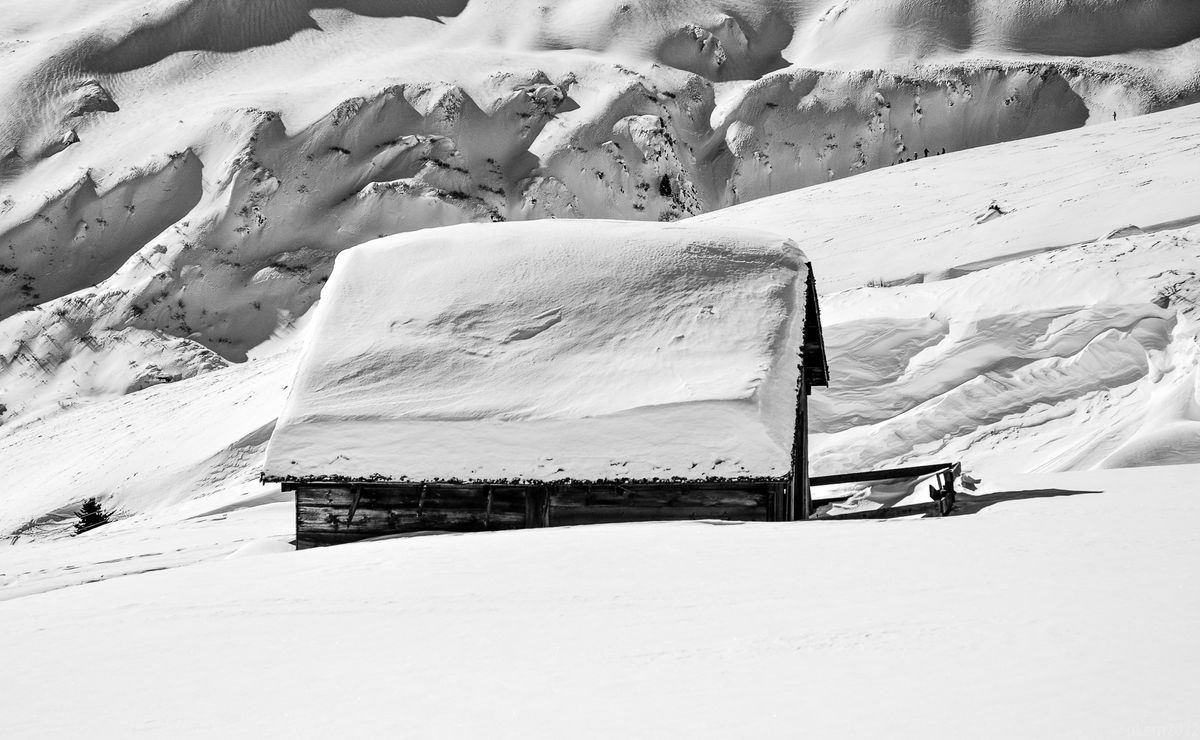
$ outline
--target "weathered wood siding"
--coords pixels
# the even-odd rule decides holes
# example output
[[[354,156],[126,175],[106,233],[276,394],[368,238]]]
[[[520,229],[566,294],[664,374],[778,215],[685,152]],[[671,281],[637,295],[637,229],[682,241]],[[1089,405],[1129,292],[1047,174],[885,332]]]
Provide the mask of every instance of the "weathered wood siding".
[[[285,488],[296,491],[297,548],[348,542],[371,537],[421,531],[476,531],[615,522],[702,519],[723,519],[749,521],[774,521],[786,518],[787,483],[764,481],[737,483],[606,484],[503,486],[457,484],[339,483],[285,484]]]
[[[752,521],[765,521],[777,518],[770,506],[774,501],[771,483],[739,483],[717,484],[700,483],[694,484],[627,485],[599,484],[563,487],[550,494],[550,526],[639,521],[706,519],[722,519]]]

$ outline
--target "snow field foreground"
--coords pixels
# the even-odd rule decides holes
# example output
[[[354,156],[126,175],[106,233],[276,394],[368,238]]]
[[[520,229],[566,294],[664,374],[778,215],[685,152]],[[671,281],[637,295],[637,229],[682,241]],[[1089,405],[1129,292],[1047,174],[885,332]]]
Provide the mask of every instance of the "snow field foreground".
[[[41,593],[138,574],[166,570],[206,562],[273,552],[294,552],[295,506],[292,494],[283,494],[276,485],[263,489],[255,482],[254,489],[233,487],[197,500],[118,520],[88,532],[86,540],[67,536],[65,527],[53,537],[26,532],[15,547],[0,547],[0,602]]]
[[[1200,557],[1198,465],[991,478],[949,518],[732,525],[709,522],[619,525],[396,539],[214,563],[96,583],[0,603],[0,651],[11,671],[0,700],[6,735],[14,737],[319,737],[333,735],[431,737],[866,737],[1083,738],[1192,737],[1200,728],[1197,705],[1200,603],[1193,567]]]

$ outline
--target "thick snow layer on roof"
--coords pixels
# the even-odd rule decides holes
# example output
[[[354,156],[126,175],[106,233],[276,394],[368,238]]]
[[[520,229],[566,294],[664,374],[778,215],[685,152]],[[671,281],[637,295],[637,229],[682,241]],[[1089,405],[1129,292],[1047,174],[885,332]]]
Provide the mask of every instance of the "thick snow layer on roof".
[[[298,374],[267,452],[267,477],[435,480],[578,480],[761,477],[784,477],[790,470],[807,264],[798,247],[783,237],[742,229],[620,222],[545,221],[536,223],[471,225],[421,231],[377,240],[343,253],[323,294]]]

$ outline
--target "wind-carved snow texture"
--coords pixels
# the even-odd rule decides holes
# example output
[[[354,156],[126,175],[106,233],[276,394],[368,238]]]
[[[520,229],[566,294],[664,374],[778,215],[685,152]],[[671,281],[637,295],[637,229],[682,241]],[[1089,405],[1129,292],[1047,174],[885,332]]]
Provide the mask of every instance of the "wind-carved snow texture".
[[[19,5],[0,24],[0,49],[6,69],[0,118],[0,399],[3,423],[82,397],[142,387],[153,376],[184,378],[235,361],[312,307],[337,252],[366,240],[434,225],[552,217],[675,220],[741,202],[946,152],[1102,122],[1181,104],[1198,94],[1200,11],[1188,4],[1163,0],[1136,12],[1107,2],[1089,5],[965,3],[950,11],[939,3],[832,4],[805,0],[765,0],[752,6],[709,0],[670,3],[577,0],[552,6],[524,0],[314,3],[296,0],[232,5],[187,1],[65,5],[52,17]],[[114,368],[101,386],[87,379],[91,361],[130,332],[142,333],[124,376]],[[1171,24],[1144,22],[1144,13],[1170,13]]]
[[[703,223],[752,226],[790,235],[805,247],[824,291],[822,310],[832,375],[830,388],[812,397],[813,472],[834,473],[937,458],[963,460],[978,473],[1004,469],[1053,470],[1194,462],[1200,455],[1200,330],[1196,310],[1200,263],[1200,106],[1189,107],[1119,123],[925,160],[849,180],[762,199],[692,220]],[[883,491],[879,486],[861,506],[895,503],[911,490]]]
[[[834,316],[869,315],[828,326],[830,362],[842,371],[827,393],[813,397],[813,428],[830,437],[812,463],[816,468],[849,469],[936,454],[956,459],[967,454],[978,467],[1007,464],[1062,469],[1184,463],[1200,458],[1200,311],[1200,228],[1195,227],[1111,240],[1026,258],[950,281],[885,289],[863,289],[836,295],[826,310]]]

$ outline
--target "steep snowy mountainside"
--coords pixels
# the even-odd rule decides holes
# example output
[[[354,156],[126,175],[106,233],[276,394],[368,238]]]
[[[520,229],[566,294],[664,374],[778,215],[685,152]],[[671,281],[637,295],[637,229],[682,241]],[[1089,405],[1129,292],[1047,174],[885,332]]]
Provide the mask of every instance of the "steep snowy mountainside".
[[[382,235],[459,222],[564,217],[672,220],[921,157],[1120,118],[1182,104],[1200,92],[1197,10],[1186,2],[1023,2],[1020,13],[1000,0],[973,3],[696,0],[678,3],[503,0],[225,0],[133,0],[118,3],[8,4],[0,29],[0,304],[0,423],[82,397],[115,395],[163,378],[185,378],[235,361],[309,310],[338,251]],[[87,375],[96,362],[109,368],[100,384]]]
[[[865,285],[921,282],[956,276],[1022,255],[1118,235],[1200,222],[1200,104],[1167,112],[915,162],[864,176],[765,198],[694,218],[694,223],[737,224],[774,231],[794,238],[811,258],[824,293]]]

